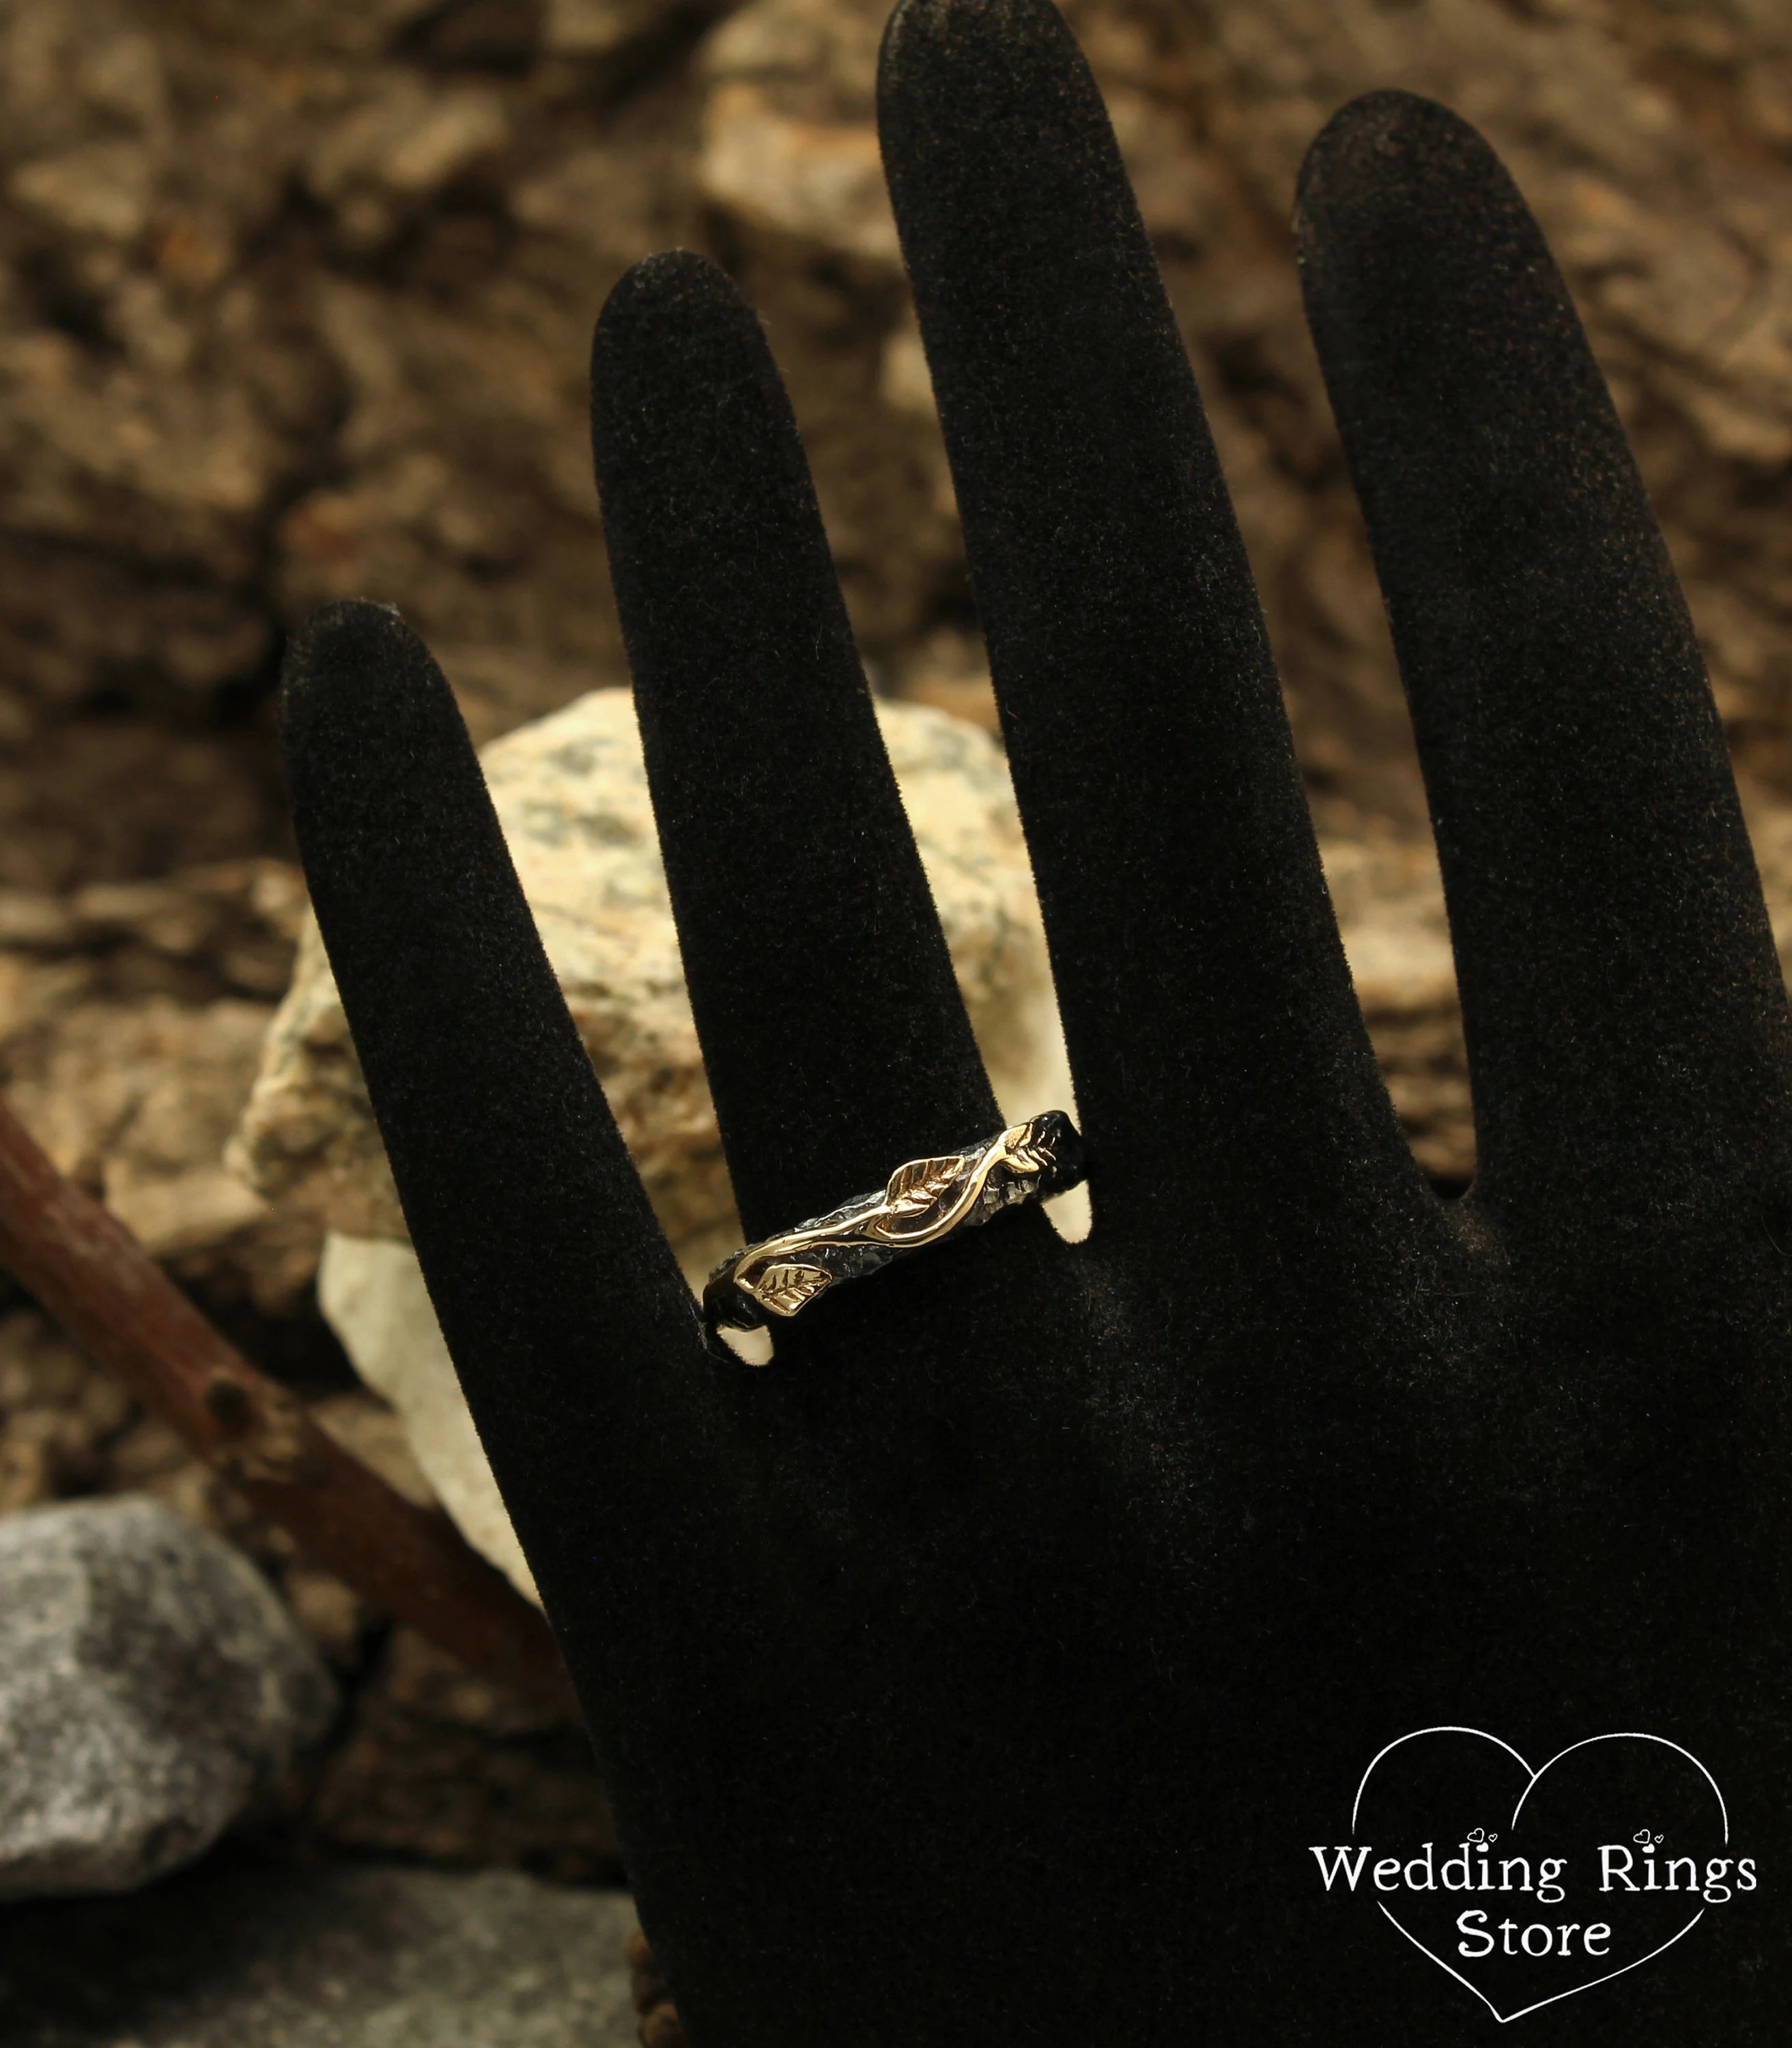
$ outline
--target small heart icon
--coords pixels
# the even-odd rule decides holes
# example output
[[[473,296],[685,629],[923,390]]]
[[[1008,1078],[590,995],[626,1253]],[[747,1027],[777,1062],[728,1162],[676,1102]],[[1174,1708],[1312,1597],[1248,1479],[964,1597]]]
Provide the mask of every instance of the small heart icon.
[[[1357,1892],[1367,1894],[1404,1938],[1472,1992],[1503,2023],[1637,1969],[1689,1935],[1707,1912],[1755,1888],[1754,1864],[1732,1853],[1728,1812],[1713,1777],[1691,1752],[1663,1738],[1631,1732],[1595,1736],[1570,1745],[1534,1769],[1511,1744],[1477,1729],[1452,1727],[1422,1729],[1389,1744],[1371,1761],[1359,1786],[1352,1821]]]

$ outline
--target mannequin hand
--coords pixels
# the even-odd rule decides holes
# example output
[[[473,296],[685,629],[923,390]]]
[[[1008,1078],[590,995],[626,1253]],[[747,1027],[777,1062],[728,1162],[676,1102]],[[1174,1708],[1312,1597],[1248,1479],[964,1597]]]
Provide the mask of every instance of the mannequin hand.
[[[323,615],[291,657],[286,722],[294,808],[314,897],[432,1298],[592,1721],[643,1917],[696,2048],[1481,2039],[1489,2013],[1372,1910],[1321,1887],[1310,1845],[1344,1842],[1364,1767],[1408,1731],[1464,1723],[1542,1759],[1608,1730],[1650,1731],[1697,1754],[1723,1784],[1763,1883],[1654,1962],[1527,2019],[1535,2037],[1631,2043],[1778,2038],[1786,1927],[1787,1398],[1792,1040],[1771,939],[1691,629],[1603,388],[1529,215],[1479,139],[1427,103],[1379,95],[1337,116],[1309,160],[1298,222],[1311,317],[1376,550],[1437,821],[1474,1070],[1481,1172],[1460,1204],[1434,1198],[1401,1142],[1350,991],[1246,564],[1187,367],[1091,80],[1044,0],[907,0],[886,48],[884,142],[1046,922],[1091,1165],[1093,1234],[1069,1247],[1030,1208],[812,1304],[757,1371],[706,1337],[558,999],[445,685],[395,615],[367,605]],[[745,1230],[765,1236],[999,1125],[876,731],[787,407],[754,319],[714,269],[677,255],[642,266],[605,309],[593,358],[596,452],[607,533],[686,972]]]

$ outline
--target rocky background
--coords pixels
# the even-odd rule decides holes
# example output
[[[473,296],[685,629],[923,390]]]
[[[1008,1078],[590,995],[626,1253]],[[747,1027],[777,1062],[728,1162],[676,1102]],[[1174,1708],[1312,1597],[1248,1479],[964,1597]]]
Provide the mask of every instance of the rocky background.
[[[436,650],[482,740],[624,677],[587,457],[584,363],[595,312],[628,263],[671,242],[708,250],[762,310],[803,427],[851,611],[875,685],[987,722],[991,710],[950,487],[879,174],[871,106],[882,0],[0,0],[0,1083],[63,1169],[102,1195],[242,1344],[401,1484],[425,1491],[390,1415],[356,1383],[315,1311],[316,1224],[253,1192],[224,1165],[304,912],[275,768],[270,698],[283,633],[320,601],[358,592],[396,600]],[[1631,433],[1706,647],[1784,932],[1792,937],[1792,10],[1768,0],[1077,0],[1068,10],[1100,78],[1208,402],[1263,595],[1363,999],[1414,1145],[1440,1181],[1458,1185],[1472,1167],[1459,1035],[1418,788],[1372,577],[1301,316],[1286,221],[1301,153],[1328,114],[1358,91],[1394,83],[1441,96],[1483,126],[1520,180],[1561,258]],[[581,1740],[383,1621],[247,1513],[15,1293],[0,1300],[0,1511],[118,1491],[148,1491],[247,1548],[343,1685],[343,1704],[322,1755],[257,1810],[269,1854],[355,1852],[599,1879],[615,1868]]]

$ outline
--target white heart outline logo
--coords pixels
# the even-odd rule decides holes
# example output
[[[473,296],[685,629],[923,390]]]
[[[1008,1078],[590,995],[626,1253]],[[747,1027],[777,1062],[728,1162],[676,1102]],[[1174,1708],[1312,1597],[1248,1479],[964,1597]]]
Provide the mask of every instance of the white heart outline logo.
[[[1639,1740],[1658,1744],[1686,1758],[1705,1778],[1718,1803],[1726,1846],[1730,1837],[1727,1805],[1712,1775],[1692,1752],[1666,1738],[1635,1731],[1615,1731],[1571,1744],[1534,1771],[1525,1758],[1510,1744],[1477,1728],[1448,1724],[1413,1731],[1385,1746],[1367,1767],[1352,1805],[1350,1829],[1354,1838],[1363,1795],[1375,1769],[1388,1755],[1406,1743],[1436,1734],[1463,1734],[1484,1740],[1506,1751],[1528,1774],[1528,1780],[1515,1806],[1508,1827],[1514,1826],[1530,1794],[1549,1770],[1573,1752],[1607,1740]],[[1385,1905],[1377,1900],[1378,1907],[1398,1933],[1485,2005],[1497,2023],[1505,2024],[1635,1969],[1678,1943],[1704,1916],[1704,1906],[1674,1935],[1645,1955],[1604,1975],[1539,2000],[1511,2014],[1502,2014],[1483,1992],[1406,1928]]]

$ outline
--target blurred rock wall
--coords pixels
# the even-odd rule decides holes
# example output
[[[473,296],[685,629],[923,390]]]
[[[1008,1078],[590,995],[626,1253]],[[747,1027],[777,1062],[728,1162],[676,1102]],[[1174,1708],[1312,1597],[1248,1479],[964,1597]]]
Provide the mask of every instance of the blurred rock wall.
[[[708,249],[759,305],[792,387],[857,631],[880,685],[987,718],[990,707],[944,456],[879,176],[872,114],[879,0],[0,0],[0,1082],[64,1169],[106,1197],[176,1272],[277,1318],[304,1300],[316,1239],[224,1173],[219,1158],[288,970],[300,905],[273,755],[270,692],[283,631],[320,601],[356,592],[396,599],[436,648],[482,739],[623,674],[588,468],[584,364],[592,320],[626,264],[673,242]],[[1736,751],[1763,800],[1792,784],[1786,700],[1792,580],[1792,6],[1759,0],[1073,0],[1205,392],[1265,599],[1336,880],[1342,845],[1411,832],[1422,812],[1374,584],[1301,319],[1286,219],[1301,153],[1332,109],[1359,91],[1393,82],[1444,97],[1489,132],[1537,205],[1589,322],[1688,585]],[[1467,1170],[1466,1086],[1453,1014],[1421,1065],[1439,1105],[1402,1104],[1434,1172]],[[1452,1007],[1427,983],[1388,1011]]]
[[[675,241],[715,253],[762,308],[805,429],[853,616],[876,674],[891,685],[976,707],[979,663],[951,495],[879,175],[871,112],[879,0],[4,0],[0,44],[0,883],[49,891],[277,850],[282,828],[266,713],[281,632],[318,601],[358,591],[398,600],[437,647],[483,737],[622,673],[590,483],[583,403],[588,331],[606,291],[630,261]],[[1442,96],[1484,126],[1518,173],[1561,256],[1634,435],[1709,650],[1726,719],[1750,768],[1783,780],[1792,528],[1779,514],[1792,448],[1792,9],[1767,0],[1077,0],[1072,16],[1103,83],[1214,417],[1283,663],[1309,777],[1324,803],[1413,819],[1418,802],[1379,607],[1301,321],[1286,224],[1300,154],[1328,112],[1357,91],[1394,83]]]

